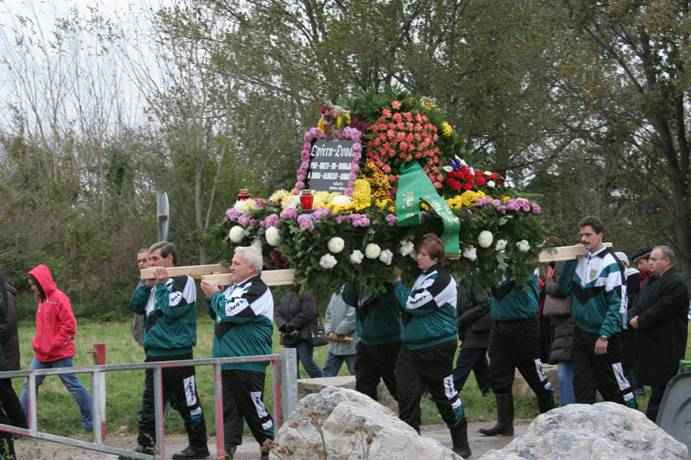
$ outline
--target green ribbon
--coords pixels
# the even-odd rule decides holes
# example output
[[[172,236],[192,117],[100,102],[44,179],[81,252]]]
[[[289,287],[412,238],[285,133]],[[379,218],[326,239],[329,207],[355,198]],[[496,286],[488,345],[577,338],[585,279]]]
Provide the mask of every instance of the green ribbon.
[[[418,162],[414,161],[405,163],[401,168],[397,184],[396,201],[396,209],[397,225],[402,226],[413,226],[420,225],[421,219],[420,206],[423,201],[429,205],[442,220],[444,229],[442,236],[445,254],[451,257],[458,257],[460,253],[459,244],[460,223],[459,218],[455,216],[445,200],[439,194],[429,178]]]

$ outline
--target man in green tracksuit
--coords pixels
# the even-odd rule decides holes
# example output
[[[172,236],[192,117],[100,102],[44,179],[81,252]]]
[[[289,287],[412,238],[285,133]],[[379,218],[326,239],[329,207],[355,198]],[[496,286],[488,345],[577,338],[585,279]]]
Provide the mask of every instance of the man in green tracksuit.
[[[146,355],[145,362],[183,360],[193,359],[193,348],[196,343],[196,287],[193,279],[188,276],[169,277],[167,268],[174,266],[176,261],[175,246],[171,243],[164,241],[152,245],[149,250],[148,267],[156,267],[155,280],[149,280],[136,288],[130,302],[130,309],[137,314],[145,315],[144,347]],[[182,415],[189,440],[189,446],[182,451],[173,455],[173,459],[201,459],[208,458],[207,437],[204,416],[196,385],[195,370],[193,366],[165,368],[162,373],[164,404],[168,402]],[[139,417],[139,430],[137,451],[153,455],[155,442],[155,429],[153,369],[147,369],[141,410]]]
[[[360,294],[354,285],[347,285],[344,289],[342,297],[345,303],[356,308],[356,334],[360,339],[357,346],[356,359],[356,390],[362,392],[377,401],[377,389],[380,379],[384,381],[390,394],[397,399],[395,372],[395,367],[401,344],[401,327],[399,303],[392,286],[388,286],[383,294],[377,295]]]
[[[576,326],[573,346],[574,390],[577,403],[594,403],[597,389],[605,400],[622,403],[632,407],[636,407],[635,397],[622,369],[620,334],[622,327],[622,314],[626,312],[626,306],[623,300],[622,287],[624,280],[622,267],[611,251],[603,245],[604,225],[597,217],[586,217],[579,224],[580,240],[586,250],[586,255],[568,263],[558,282],[562,293],[571,296],[571,311]]]
[[[213,357],[236,357],[271,354],[272,348],[273,318],[274,303],[271,291],[261,278],[262,254],[256,247],[235,247],[230,269],[232,284],[222,292],[215,286],[202,282],[202,289],[209,302],[209,313],[214,322]],[[271,415],[263,403],[266,362],[223,364],[222,369],[224,440],[227,458],[233,459],[237,448],[242,443],[243,419],[246,421],[261,450],[261,460],[268,460],[271,441],[274,437],[274,426]]]
[[[537,317],[538,303],[537,280],[534,275],[527,282],[519,283],[509,280],[492,290],[490,301],[490,315],[493,322],[490,337],[489,353],[490,361],[491,385],[497,401],[497,424],[493,427],[479,431],[486,436],[504,435],[513,436],[513,406],[512,387],[516,367],[537,397],[538,407],[541,413],[548,411],[554,407],[553,395],[550,384],[544,374],[540,358],[539,329]]]

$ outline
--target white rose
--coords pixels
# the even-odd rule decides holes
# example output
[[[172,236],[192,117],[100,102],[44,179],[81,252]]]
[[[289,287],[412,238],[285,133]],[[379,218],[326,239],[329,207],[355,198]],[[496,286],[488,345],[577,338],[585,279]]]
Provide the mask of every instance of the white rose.
[[[374,243],[370,243],[366,246],[365,251],[365,256],[369,259],[377,259],[381,253],[381,249],[380,246]]]
[[[326,269],[330,269],[334,267],[337,263],[336,259],[333,255],[329,254],[324,254],[320,259],[320,263],[319,261],[320,266]]]
[[[236,243],[238,243],[242,241],[245,236],[245,231],[242,226],[236,225],[230,229],[228,236],[231,242]]]
[[[529,251],[530,249],[530,245],[528,241],[526,240],[522,240],[518,242],[517,241],[516,245],[519,251],[524,253]]]
[[[345,244],[344,240],[342,238],[338,237],[332,237],[329,241],[327,246],[328,246],[329,251],[332,253],[337,254],[343,251]]]
[[[467,246],[463,251],[463,257],[471,261],[475,261],[477,258],[477,251],[475,247],[473,246]]]
[[[267,243],[271,246],[275,247],[279,245],[281,241],[280,230],[274,226],[270,226],[270,227],[266,229],[265,236]]]
[[[502,251],[506,249],[508,243],[507,240],[503,239],[499,239],[501,240],[498,240],[495,246],[495,250],[498,251]]]
[[[364,257],[363,253],[359,250],[355,250],[350,254],[350,259],[351,263],[356,264],[361,264]]]
[[[409,255],[413,253],[415,249],[415,246],[413,242],[409,240],[403,240],[400,244],[400,254],[404,257]]]
[[[252,211],[257,209],[257,205],[254,199],[246,199],[240,200],[235,202],[234,207],[237,211],[244,213],[249,213]]]
[[[486,230],[484,230],[479,234],[478,239],[478,243],[481,248],[488,248],[492,245],[493,241],[493,235],[490,231]]]
[[[486,185],[490,188],[494,188],[496,185],[495,181],[491,180],[486,183]]]
[[[379,261],[385,264],[386,265],[391,265],[393,258],[393,252],[387,249],[380,252],[382,253],[379,256]]]

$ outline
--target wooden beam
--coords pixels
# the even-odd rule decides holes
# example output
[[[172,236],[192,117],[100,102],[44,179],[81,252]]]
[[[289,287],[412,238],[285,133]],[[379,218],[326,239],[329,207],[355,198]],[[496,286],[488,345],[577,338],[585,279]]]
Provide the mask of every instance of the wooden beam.
[[[292,285],[295,281],[295,274],[293,269],[283,269],[279,270],[270,270],[262,271],[262,280],[269,286],[275,286]],[[218,286],[226,286],[232,284],[229,273],[224,273],[222,274],[211,274],[202,276],[201,280],[210,284]]]
[[[564,261],[573,260],[586,254],[586,250],[582,244],[576,244],[578,245],[544,248],[539,254],[538,259],[539,263],[544,263]],[[611,247],[613,243],[608,242],[604,243],[604,247]]]
[[[229,273],[229,268],[221,264],[212,264],[210,265],[180,266],[167,268],[168,272],[171,277],[187,275],[199,280],[203,276],[218,273]],[[151,267],[140,270],[140,279],[146,280],[154,278],[154,272],[157,267]]]

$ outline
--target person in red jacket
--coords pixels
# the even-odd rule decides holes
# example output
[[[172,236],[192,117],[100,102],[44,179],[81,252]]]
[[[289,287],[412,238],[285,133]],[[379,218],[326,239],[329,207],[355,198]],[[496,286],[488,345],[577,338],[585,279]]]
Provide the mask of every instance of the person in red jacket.
[[[31,363],[31,369],[36,369],[66,367],[73,367],[73,360],[75,353],[75,347],[74,338],[76,334],[77,325],[68,296],[58,289],[50,271],[46,265],[38,265],[28,272],[28,280],[37,302],[37,307],[35,323],[36,329],[33,341],[34,358]],[[60,374],[59,376],[64,385],[74,398],[80,410],[82,426],[88,432],[92,432],[92,398],[75,374]],[[25,381],[21,394],[20,400],[28,419],[28,396],[27,385]],[[36,376],[37,391],[39,386],[43,381],[45,376]]]

